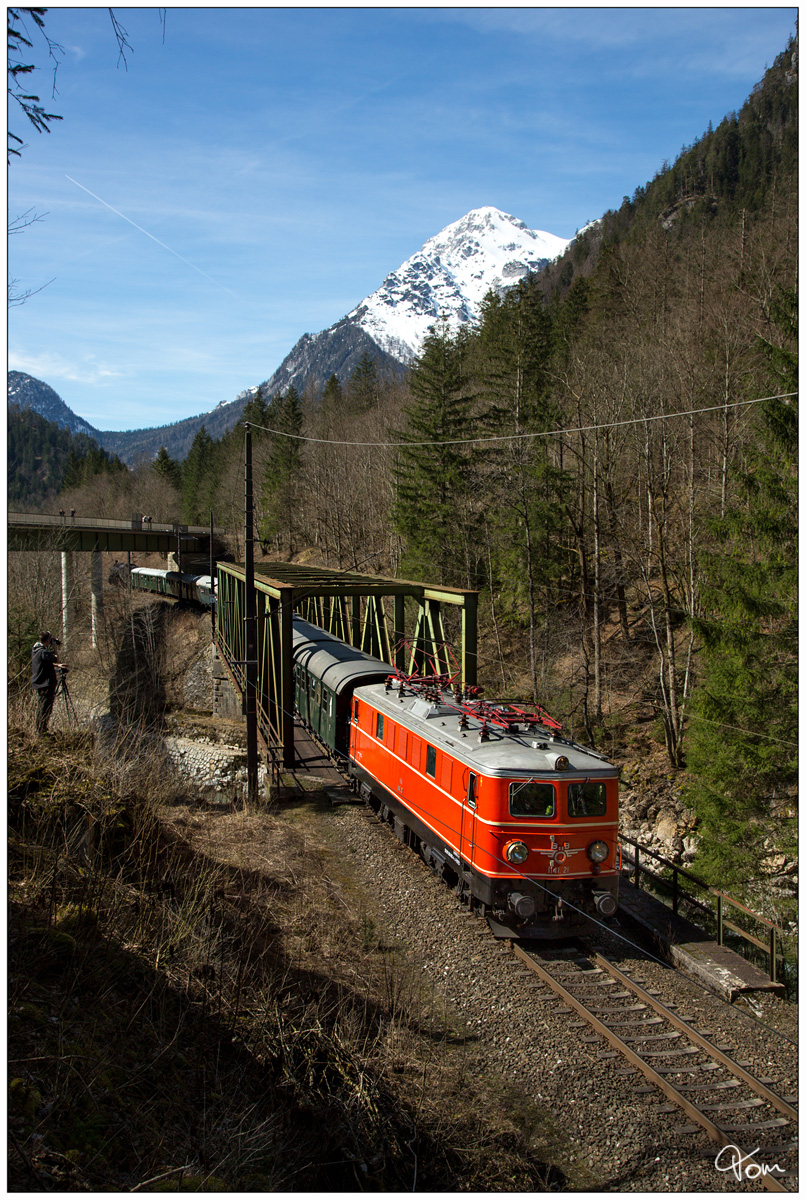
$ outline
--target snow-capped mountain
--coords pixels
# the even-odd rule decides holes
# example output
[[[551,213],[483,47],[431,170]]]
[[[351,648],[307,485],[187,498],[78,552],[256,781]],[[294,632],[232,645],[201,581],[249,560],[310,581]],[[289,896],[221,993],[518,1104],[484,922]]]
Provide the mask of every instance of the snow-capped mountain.
[[[553,234],[528,229],[524,222],[495,208],[483,207],[472,211],[425,242],[422,248],[386,277],[380,287],[341,320],[318,334],[304,334],[265,385],[270,395],[294,385],[301,392],[309,381],[322,386],[333,373],[344,383],[364,353],[369,353],[381,370],[400,372],[419,352],[428,329],[445,315],[454,331],[460,324],[475,324],[480,318],[481,302],[490,290],[503,291],[530,272],[541,269],[564,252],[570,242]]]
[[[472,211],[425,242],[422,248],[386,277],[378,289],[332,326],[316,334],[305,333],[262,387],[271,396],[293,384],[301,393],[309,384],[320,389],[333,373],[345,383],[365,354],[371,356],[380,375],[401,375],[419,352],[428,329],[445,315],[452,329],[479,321],[482,301],[490,290],[502,291],[562,254],[570,242],[549,233],[528,229],[524,222],[489,206]],[[223,401],[211,412],[151,429],[119,432],[95,430],[75,414],[48,385],[18,372],[9,372],[9,402],[32,408],[74,432],[86,432],[128,464],[154,457],[163,444],[174,458],[184,459],[202,423],[211,437],[219,437],[234,425],[258,386],[248,388],[232,401]]]
[[[429,327],[445,315],[452,327],[478,321],[482,301],[490,290],[499,291],[512,286],[528,273],[539,270],[564,252],[570,242],[550,233],[528,229],[524,222],[495,208],[485,207],[472,211],[431,238],[397,270],[390,273],[379,288],[348,315],[387,353],[405,362],[418,354]]]

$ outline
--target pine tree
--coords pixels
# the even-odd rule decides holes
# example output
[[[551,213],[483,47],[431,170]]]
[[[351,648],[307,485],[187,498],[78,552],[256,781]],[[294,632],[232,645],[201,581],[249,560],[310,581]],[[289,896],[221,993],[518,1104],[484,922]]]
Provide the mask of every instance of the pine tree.
[[[279,546],[284,541],[289,556],[295,552],[299,523],[298,514],[302,464],[302,443],[299,439],[302,432],[304,421],[300,396],[292,385],[284,395],[275,397],[270,406],[269,421],[279,432],[273,438],[263,480],[263,516],[260,527],[260,536],[265,545],[275,539]]]
[[[196,435],[182,468],[182,520],[189,523],[198,523],[209,514],[214,490],[218,455],[216,451],[217,445],[202,424]]]
[[[164,478],[178,490],[181,490],[182,480],[182,470],[180,464],[169,456],[166,448],[162,445],[152,465],[152,470],[158,475]]]
[[[379,384],[376,363],[366,350],[349,378],[348,393],[352,411],[358,413],[367,412],[377,404],[379,396]]]
[[[698,819],[700,846],[696,866],[703,874],[721,883],[756,877],[765,837],[793,804],[797,786],[798,692],[797,615],[798,558],[797,547],[797,411],[794,397],[765,401],[757,444],[748,451],[737,503],[715,527],[717,547],[704,556],[706,616],[697,624],[703,640],[704,671],[694,694],[687,762],[693,780],[687,792]],[[794,292],[783,298],[778,316],[792,337],[782,339],[784,346],[766,343],[770,374],[782,391],[795,392],[797,383],[794,349],[796,344]],[[779,845],[786,845],[785,827],[779,825]]]
[[[326,424],[331,421],[335,421],[343,417],[344,403],[344,392],[336,374],[331,374],[322,392],[321,412]]]
[[[429,331],[409,379],[414,400],[407,410],[407,426],[403,436],[409,445],[401,449],[395,471],[396,489],[392,521],[407,544],[401,566],[404,573],[414,578],[429,579],[448,585],[467,585],[468,576],[475,578],[476,549],[473,538],[472,491],[472,447],[461,439],[475,437],[471,416],[472,402],[464,376],[465,338],[451,337],[445,320]]]
[[[537,636],[547,608],[547,594],[562,572],[564,559],[556,534],[561,491],[567,477],[551,463],[549,439],[531,436],[552,429],[557,416],[548,400],[550,381],[551,321],[545,304],[528,278],[501,298],[491,293],[484,302],[482,321],[474,346],[474,361],[483,405],[483,424],[496,436],[515,435],[511,441],[495,442],[482,449],[488,498],[486,524],[492,577],[489,581],[507,612],[529,628],[532,691],[537,692]]]
[[[256,394],[245,405],[238,423],[241,427],[246,423],[250,423],[253,427],[254,435],[259,438],[264,434],[266,426],[270,424],[272,414],[271,401],[266,398],[266,385],[262,384],[258,388]]]

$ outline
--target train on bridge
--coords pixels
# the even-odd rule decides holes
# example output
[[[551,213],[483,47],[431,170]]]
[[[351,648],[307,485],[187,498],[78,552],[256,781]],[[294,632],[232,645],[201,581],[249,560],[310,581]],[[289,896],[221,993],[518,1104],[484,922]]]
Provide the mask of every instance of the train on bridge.
[[[293,617],[294,704],[301,720],[335,759],[358,794],[472,906],[481,909],[497,937],[564,938],[580,931],[588,917],[609,918],[617,912],[620,850],[618,842],[618,769],[604,757],[563,735],[561,726],[541,707],[483,700],[478,687],[462,688],[455,677],[408,675],[297,616]],[[211,576],[117,565],[113,575],[135,588],[211,607],[217,598]]]
[[[146,591],[175,598],[200,605],[209,609],[216,604],[216,589],[215,582],[210,575],[195,575],[187,573],[146,567],[131,568],[126,563],[116,562],[110,573],[110,582],[116,584],[124,583],[139,591]]]

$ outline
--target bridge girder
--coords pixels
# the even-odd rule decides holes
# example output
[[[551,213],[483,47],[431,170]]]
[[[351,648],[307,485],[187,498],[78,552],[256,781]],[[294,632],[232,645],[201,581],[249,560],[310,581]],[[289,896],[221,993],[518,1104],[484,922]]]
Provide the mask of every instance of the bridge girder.
[[[460,674],[465,684],[477,683],[477,592],[288,563],[270,563],[255,567],[258,688],[257,705],[259,735],[268,753],[281,758],[285,767],[294,766],[293,719],[294,697],[292,650],[292,620],[295,613],[349,643],[405,671],[452,671],[446,650],[442,608],[446,603],[461,610]],[[243,696],[246,685],[245,566],[219,563],[218,570],[217,645],[232,681]],[[406,640],[406,599],[416,602],[417,614],[413,639]],[[383,599],[392,598],[393,610],[391,637]]]

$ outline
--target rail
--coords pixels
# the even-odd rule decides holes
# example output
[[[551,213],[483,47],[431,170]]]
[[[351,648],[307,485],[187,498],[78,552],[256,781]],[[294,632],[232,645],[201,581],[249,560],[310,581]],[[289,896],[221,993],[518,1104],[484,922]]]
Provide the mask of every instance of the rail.
[[[740,1062],[712,1039],[716,1035],[695,1029],[693,1019],[675,1011],[679,1005],[661,1000],[659,993],[637,981],[592,947],[582,958],[571,961],[565,956],[549,961],[540,953],[512,941],[511,948],[517,960],[535,974],[561,1000],[571,1007],[562,1011],[576,1013],[647,1079],[650,1087],[639,1090],[651,1094],[658,1087],[672,1104],[655,1109],[664,1114],[678,1108],[697,1123],[674,1131],[688,1134],[702,1130],[720,1147],[732,1146],[748,1169],[746,1178],[758,1179],[766,1189],[783,1193],[791,1190],[782,1180],[797,1178],[796,1104],[768,1086],[772,1081],[754,1075],[749,1062]],[[755,1157],[768,1151],[762,1144],[771,1130],[785,1141],[773,1149],[787,1155],[787,1167],[762,1165]],[[736,1147],[737,1133],[755,1148],[747,1155]],[[752,1094],[753,1099],[742,1099],[742,1089]],[[736,1090],[736,1096],[726,1097],[724,1092]],[[782,1114],[768,1119],[770,1111]]]
[[[777,924],[755,912],[746,905],[707,883],[690,872],[633,839],[622,835],[619,840],[624,845],[633,847],[633,852],[623,849],[623,859],[631,859],[631,865],[625,863],[623,869],[631,876],[635,887],[640,890],[642,873],[650,878],[663,891],[671,890],[671,906],[674,913],[678,913],[680,901],[684,901],[716,923],[717,944],[722,947],[725,943],[725,931],[730,930],[746,942],[763,951],[769,958],[769,975],[772,982],[779,982],[777,962],[780,957],[783,961],[782,942],[784,932]],[[762,940],[725,917],[725,907],[741,911],[767,929],[767,941]],[[682,888],[679,882],[681,878],[690,882],[715,899],[715,905],[704,902]],[[640,862],[642,855],[649,857],[672,873],[670,880]],[[744,957],[748,956],[740,949]]]

